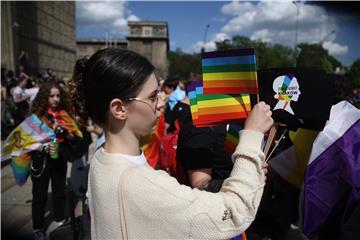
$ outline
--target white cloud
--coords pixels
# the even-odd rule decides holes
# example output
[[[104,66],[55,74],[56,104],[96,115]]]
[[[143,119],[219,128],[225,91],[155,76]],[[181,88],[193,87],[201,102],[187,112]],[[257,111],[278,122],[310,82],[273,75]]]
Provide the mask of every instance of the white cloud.
[[[216,49],[216,43],[214,42],[221,42],[225,40],[226,39],[231,39],[229,35],[225,33],[217,33],[212,36],[210,41],[207,41],[205,44],[204,41],[200,41],[196,42],[193,46],[193,50],[196,52],[200,52],[201,48],[203,48],[207,51],[211,51]]]
[[[299,2],[295,4],[290,1],[285,1],[279,2],[269,1],[251,2],[233,1],[224,5],[221,10],[223,14],[230,16],[232,18],[222,27],[221,31],[230,35],[246,35],[254,40],[256,39],[273,43],[278,43],[293,47],[296,41],[296,23],[298,19],[297,43],[304,42],[318,42],[323,41],[330,32],[336,29],[335,20],[329,17],[325,10],[319,6],[306,4]],[[297,16],[297,9],[300,11]]]
[[[251,35],[250,39],[253,40],[260,40],[264,42],[272,42],[271,34],[270,33],[268,29],[263,29],[261,30],[256,31]]]
[[[76,16],[78,24],[87,29],[99,29],[106,32],[118,33],[122,35],[127,35],[127,21],[138,21],[141,19],[134,14],[133,14],[131,10],[127,9],[127,3],[123,1],[110,1],[94,2],[76,1]]]
[[[329,54],[334,55],[342,55],[348,53],[348,48],[347,46],[343,46],[337,43],[332,42],[328,41],[323,43],[323,47],[329,51]]]
[[[129,21],[140,21],[140,18],[135,15],[131,14],[127,19]]]

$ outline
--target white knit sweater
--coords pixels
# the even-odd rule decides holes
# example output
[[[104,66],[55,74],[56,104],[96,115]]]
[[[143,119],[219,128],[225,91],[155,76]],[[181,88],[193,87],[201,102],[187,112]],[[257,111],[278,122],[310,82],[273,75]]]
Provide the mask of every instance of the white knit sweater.
[[[254,218],[263,192],[264,176],[261,166],[264,156],[261,150],[262,134],[258,132],[243,129],[240,133],[240,141],[233,156],[234,166],[229,178],[225,180],[219,193],[212,193],[191,188],[180,184],[173,178],[163,171],[156,171],[149,167],[138,166],[133,163],[113,154],[106,153],[102,148],[97,151],[91,163],[89,179],[89,196],[91,219],[91,231],[92,239],[227,239],[238,235],[248,228]]]

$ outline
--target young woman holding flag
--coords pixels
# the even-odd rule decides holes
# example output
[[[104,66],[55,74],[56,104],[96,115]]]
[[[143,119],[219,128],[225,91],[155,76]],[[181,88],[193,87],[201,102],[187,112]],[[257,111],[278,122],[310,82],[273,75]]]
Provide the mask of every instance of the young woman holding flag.
[[[82,100],[91,118],[105,130],[106,142],[95,154],[91,162],[89,177],[89,200],[91,217],[91,234],[93,239],[225,239],[237,236],[245,230],[254,219],[261,197],[265,183],[265,177],[261,167],[264,157],[261,147],[264,134],[273,124],[270,107],[263,102],[256,105],[246,121],[244,129],[240,133],[240,142],[232,157],[234,164],[230,177],[226,179],[218,193],[207,192],[181,185],[164,171],[151,169],[147,163],[143,153],[139,149],[139,141],[141,136],[149,132],[155,125],[164,103],[159,96],[159,84],[154,73],[154,67],[147,59],[132,51],[119,49],[105,49],[97,52],[89,60],[81,59],[75,64],[74,82],[77,98]]]
[[[32,217],[34,233],[34,239],[45,239],[44,218],[45,211],[48,193],[48,186],[51,179],[54,220],[60,225],[64,223],[65,217],[65,189],[66,181],[67,161],[72,161],[81,156],[83,151],[81,147],[81,141],[82,135],[73,119],[69,114],[70,109],[67,94],[57,83],[47,83],[42,86],[33,102],[30,110],[30,114],[19,126],[15,128],[6,141],[2,150],[2,159],[12,159],[12,166],[16,181],[20,185],[25,183],[30,173],[33,184],[32,192],[33,196],[32,203]]]

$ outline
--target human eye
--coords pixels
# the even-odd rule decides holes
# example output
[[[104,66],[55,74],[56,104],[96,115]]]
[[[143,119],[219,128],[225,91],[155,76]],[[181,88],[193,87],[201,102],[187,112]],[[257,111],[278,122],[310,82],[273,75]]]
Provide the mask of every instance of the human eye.
[[[157,94],[150,96],[149,100],[150,99],[152,102],[156,102],[154,101],[156,100],[158,95]]]

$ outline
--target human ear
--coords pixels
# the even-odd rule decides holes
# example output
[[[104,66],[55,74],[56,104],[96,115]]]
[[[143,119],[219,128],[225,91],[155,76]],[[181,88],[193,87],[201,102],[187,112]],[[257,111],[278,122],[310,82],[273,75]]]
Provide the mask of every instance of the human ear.
[[[119,99],[116,98],[112,100],[111,101],[109,105],[109,111],[112,116],[117,119],[121,120],[125,120],[127,117],[127,110],[123,101]]]

